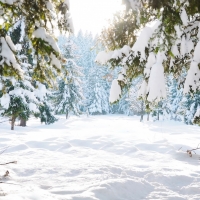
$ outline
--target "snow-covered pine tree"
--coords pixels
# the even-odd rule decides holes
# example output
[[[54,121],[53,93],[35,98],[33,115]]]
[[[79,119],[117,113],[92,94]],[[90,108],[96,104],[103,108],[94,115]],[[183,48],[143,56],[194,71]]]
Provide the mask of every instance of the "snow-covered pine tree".
[[[90,83],[90,76],[91,78],[90,72],[94,62],[91,58],[91,48],[93,43],[91,38],[87,37],[82,31],[79,31],[77,35],[78,36],[71,37],[72,40],[76,46],[75,53],[77,55],[75,59],[76,63],[80,66],[82,67],[82,71],[84,75],[82,78],[83,84],[83,91],[85,98],[85,99],[83,102],[83,108],[82,106],[83,111],[88,113],[88,111],[87,106],[91,99],[90,92],[91,91],[92,93],[93,87]]]
[[[180,111],[181,102],[183,98],[183,92],[182,88],[179,88],[179,85],[176,79],[173,78],[173,76],[170,76],[168,79],[168,88],[167,103],[168,104],[167,106],[169,110],[170,118],[174,120],[181,120],[180,113],[179,115],[178,110]]]
[[[99,66],[96,62],[95,64],[95,58],[97,54],[96,51],[95,47],[96,41],[90,33],[86,33],[84,34],[80,31],[77,36],[72,38],[77,47],[76,52],[76,54],[79,56],[75,59],[79,66],[82,66],[84,75],[82,79],[83,83],[83,91],[85,98],[83,111],[87,112],[90,114],[104,114],[109,113],[109,105],[108,101],[109,93],[110,82],[108,81],[110,74],[111,76],[110,71],[107,67],[103,66]]]
[[[19,61],[24,72],[24,76],[23,80],[19,79],[6,77],[2,77],[1,82],[5,84],[2,85],[2,91],[0,95],[1,99],[1,103],[3,107],[2,115],[10,117],[12,120],[11,127],[12,131],[14,129],[14,125],[16,118],[20,119],[20,126],[26,126],[26,122],[29,118],[31,114],[41,116],[39,113],[42,110],[37,108],[45,107],[47,109],[48,104],[44,103],[47,101],[47,93],[46,88],[43,84],[36,81],[32,78],[33,74],[33,58],[30,52],[30,42],[27,37],[23,34],[23,21],[18,22],[16,27],[14,27],[10,33],[10,37],[13,39],[14,44],[17,48],[17,54],[16,56]],[[41,94],[38,93],[40,87],[44,89],[40,92],[45,92]],[[50,121],[46,120],[48,124],[53,122],[52,119],[50,123]],[[7,99],[7,102],[4,100]],[[47,110],[50,111],[50,108]]]
[[[0,90],[1,95],[0,98],[1,106],[4,107],[4,114],[13,113],[13,119],[21,112],[21,117],[28,118],[29,115],[27,109],[30,108],[26,103],[32,103],[31,109],[36,110],[35,103],[39,96],[35,100],[36,95],[33,95],[34,87],[30,83],[30,81],[34,82],[37,91],[40,83],[46,83],[49,85],[53,85],[53,80],[61,70],[61,57],[53,33],[57,30],[71,32],[72,30],[72,25],[69,10],[69,0],[56,0],[48,1],[44,0],[38,1],[35,0],[31,1],[27,0],[19,1],[12,0],[10,1],[1,1],[0,4],[1,13],[0,42]],[[24,63],[24,58],[17,56],[17,49],[9,35],[11,30],[20,24],[24,24],[20,27],[23,33],[21,37],[26,36],[27,40],[30,44],[29,49],[31,51],[34,58],[34,62],[31,70],[29,64]],[[17,100],[19,107],[12,111],[8,111],[10,101],[13,105]],[[30,70],[32,74],[32,79],[27,79]],[[28,92],[32,92],[30,96],[28,96]],[[30,100],[33,96],[34,101]],[[14,36],[16,40],[20,39]],[[7,113],[5,109],[7,109]]]
[[[133,113],[129,100],[130,94],[130,93],[128,92],[124,94],[117,103],[112,105],[113,108],[115,108],[115,113],[121,114],[132,115]]]
[[[23,78],[23,71],[20,65],[20,61],[16,57],[15,53],[15,49],[12,41],[8,35],[9,30],[19,21],[24,21],[24,30],[25,34],[31,42],[31,48],[33,52],[35,60],[35,65],[33,73],[36,80],[41,82],[45,80],[48,84],[52,84],[52,80],[57,74],[61,69],[60,63],[61,57],[53,34],[55,30],[66,31],[70,32],[72,29],[72,25],[70,16],[69,11],[69,0],[54,0],[50,1],[42,0],[38,1],[34,0],[31,1],[27,0],[19,1],[11,0],[7,1],[0,1],[0,9],[2,10],[1,17],[1,23],[0,32],[1,40],[0,47],[1,45],[0,58],[0,71],[1,76],[9,76],[19,78]]]
[[[71,112],[76,115],[80,115],[81,114],[81,110],[80,109],[82,105],[83,98],[84,98],[82,90],[82,84],[81,77],[83,76],[81,67],[80,67],[76,64],[75,59],[74,49],[75,47],[72,41],[64,37],[60,37],[58,43],[62,52],[63,55],[66,59],[66,63],[64,66],[67,71],[67,77],[62,77],[58,78],[58,88],[52,93],[51,98],[53,103],[54,109],[56,114],[66,114],[66,118],[68,118],[68,114]]]
[[[42,124],[44,122],[46,125],[54,123],[54,122],[58,120],[56,118],[53,114],[53,109],[51,108],[51,104],[50,104],[46,101],[43,102],[43,103],[39,105],[39,112],[35,114],[35,117],[39,117]]]
[[[171,72],[174,76],[174,78],[178,78],[182,72],[183,68],[187,71],[186,79],[183,81],[184,85],[183,93],[195,93],[200,87],[199,76],[200,78],[200,72],[198,65],[200,62],[199,56],[200,42],[199,20],[200,6],[200,2],[197,0],[191,1],[187,0],[181,1],[174,0],[170,1],[162,0],[163,1],[154,0],[146,1],[145,3],[141,0],[125,0],[126,8],[118,17],[113,20],[113,24],[104,31],[101,38],[107,48],[107,52],[100,52],[98,56],[99,63],[104,64],[108,62],[114,67],[119,65],[126,68],[127,79],[131,79],[139,75],[144,74],[144,77],[147,82],[146,97],[149,102],[159,102],[161,99],[166,97],[165,74]],[[119,82],[121,88],[125,87],[127,80],[122,84]],[[119,30],[123,27],[123,32]],[[116,101],[120,97],[118,94]]]
[[[113,113],[121,114],[132,115],[133,113],[131,109],[130,103],[129,100],[128,101],[130,95],[128,90],[130,89],[127,86],[127,92],[122,95],[118,102],[117,102],[113,104],[109,104],[110,108],[110,112]],[[109,86],[108,91],[110,88],[110,86],[113,78],[117,79],[119,71],[120,71],[120,68],[110,69],[106,66],[109,73],[108,72],[109,77],[110,78],[106,80],[109,82]]]
[[[129,103],[130,107],[130,110],[134,113],[132,114],[139,115],[141,116],[140,121],[143,121],[143,119],[145,112],[145,104],[142,98],[142,94],[140,94],[138,93],[140,85],[141,85],[142,77],[137,77],[139,78],[134,79],[132,82],[131,86],[129,90],[129,97],[127,99]]]
[[[182,116],[182,121],[183,119],[184,123],[189,124],[193,124],[194,122],[194,118],[200,105],[200,93],[198,92],[192,96],[189,94],[185,95],[180,103],[179,107],[178,108],[177,113]]]
[[[3,105],[3,112],[0,114],[11,118],[11,127],[12,131],[14,129],[14,125],[16,118],[20,118],[21,121],[19,125],[26,126],[26,121],[34,112],[38,112],[36,104],[38,103],[38,101],[34,95],[33,93],[34,87],[32,86],[30,81],[31,79],[29,75],[29,70],[31,70],[31,66],[27,61],[28,59],[26,55],[28,50],[28,46],[26,46],[26,42],[23,36],[21,38],[21,33],[22,27],[21,29],[22,22],[17,24],[17,27],[10,32],[11,39],[12,39],[14,43],[18,48],[17,52],[18,52],[16,57],[20,60],[22,69],[24,70],[24,80],[18,80],[13,77],[11,78],[7,77],[1,77],[1,83],[3,83],[0,95],[1,101],[0,100],[2,107]],[[21,47],[23,43],[23,53]],[[19,45],[19,41],[23,39],[20,44]],[[4,101],[7,99],[7,102]]]
[[[87,94],[86,107],[88,110],[89,114],[105,114],[109,113],[108,90],[108,83],[103,78],[105,75],[106,74],[103,68],[99,66],[94,63],[92,67],[89,71],[89,77],[87,81],[88,85]],[[94,59],[95,57],[95,56],[91,58]]]

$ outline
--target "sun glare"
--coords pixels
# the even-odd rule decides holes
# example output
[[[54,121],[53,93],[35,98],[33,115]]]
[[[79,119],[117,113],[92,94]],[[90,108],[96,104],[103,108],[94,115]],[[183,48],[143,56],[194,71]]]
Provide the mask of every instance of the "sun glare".
[[[75,32],[76,33],[80,30],[92,32],[93,35],[97,34],[101,32],[102,28],[106,26],[108,22],[108,19],[111,19],[114,13],[119,10],[123,9],[123,7],[121,4],[121,0],[71,0],[70,3],[70,8],[74,26]]]

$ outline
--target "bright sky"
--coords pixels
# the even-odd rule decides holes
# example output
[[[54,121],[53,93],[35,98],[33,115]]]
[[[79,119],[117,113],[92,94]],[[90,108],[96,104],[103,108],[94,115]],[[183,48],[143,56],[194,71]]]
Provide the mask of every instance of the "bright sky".
[[[112,18],[113,14],[114,13],[119,10],[123,8],[121,4],[121,0],[70,0],[70,11],[72,16],[75,32],[76,33],[81,29],[84,31],[89,30],[87,31],[91,31],[94,35],[101,32],[101,30],[107,23],[107,19]]]

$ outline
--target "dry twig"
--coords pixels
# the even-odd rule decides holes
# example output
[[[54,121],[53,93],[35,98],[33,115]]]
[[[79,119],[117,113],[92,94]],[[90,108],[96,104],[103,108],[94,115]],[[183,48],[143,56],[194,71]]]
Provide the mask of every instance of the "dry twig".
[[[13,164],[17,164],[17,161],[11,161],[13,162],[4,163],[0,164],[1,165]]]

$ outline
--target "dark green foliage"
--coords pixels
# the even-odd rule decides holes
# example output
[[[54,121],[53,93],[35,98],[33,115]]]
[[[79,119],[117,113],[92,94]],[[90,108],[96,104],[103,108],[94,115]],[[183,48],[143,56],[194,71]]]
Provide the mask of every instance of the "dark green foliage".
[[[32,113],[29,108],[29,104],[31,101],[29,98],[29,96],[23,96],[14,95],[10,95],[10,103],[8,109],[5,109],[3,114],[1,115],[11,117],[15,119],[18,118],[22,119],[25,121],[27,121]],[[19,80],[14,86],[11,82],[12,81],[7,80],[5,84],[4,84],[7,91],[3,91],[6,92],[8,94],[17,88],[20,89],[25,90],[23,89],[31,91],[31,89],[24,84],[24,82]],[[19,24],[19,26],[11,32],[10,33],[11,39],[12,39],[14,44],[19,44],[21,36],[21,24]],[[25,47],[28,47],[27,42],[25,39],[22,41],[23,49],[23,50],[18,53],[19,56],[23,55],[24,58],[26,58],[25,53],[27,56],[27,48]],[[25,69],[26,71],[29,69]],[[31,58],[30,54],[29,57]],[[13,128],[14,130],[14,125]]]
[[[151,40],[155,38],[159,39],[164,37],[164,39],[156,44],[158,46],[150,46],[145,49],[146,56],[148,58],[149,52],[153,52],[157,53],[160,51],[164,51],[168,59],[163,63],[164,67],[165,73],[173,73],[176,78],[181,74],[183,67],[187,70],[190,64],[189,59],[191,58],[187,55],[184,57],[176,57],[172,54],[171,49],[177,37],[177,34],[175,29],[175,25],[182,26],[182,21],[180,15],[182,8],[185,8],[187,14],[190,20],[199,21],[199,15],[200,1],[196,0],[192,1],[191,0],[187,6],[184,5],[184,1],[176,0],[153,0],[145,1],[139,0],[134,2],[139,2],[138,7],[132,7],[129,0],[122,1],[127,5],[127,9],[120,13],[116,13],[109,27],[103,30],[99,40],[103,43],[107,50],[111,51],[122,48],[125,45],[133,46],[139,33],[140,33],[143,27],[147,25],[147,23],[154,21],[156,19],[160,19],[161,23],[157,30],[152,37]],[[143,72],[144,68],[146,64],[146,60],[140,59],[140,54],[133,56],[131,52],[127,59],[126,64],[128,68],[127,78],[131,80],[133,78],[140,76]],[[112,66],[114,68],[118,66],[123,65],[123,61],[124,57],[116,59],[110,59],[109,62]],[[197,35],[198,31],[194,28],[191,35],[193,42],[197,41]],[[174,57],[173,67],[170,66],[170,59]],[[180,43],[178,48],[180,51]]]
[[[53,123],[58,120],[52,115],[52,110],[49,105],[45,102],[43,102],[43,104],[39,106],[39,109],[40,113],[35,115],[35,116],[40,118],[42,124],[43,122],[48,125]]]
[[[39,83],[32,79],[33,73],[33,57],[30,51],[30,44],[27,36],[21,36],[21,22],[17,28],[13,29],[10,33],[11,38],[15,44],[22,46],[22,49],[17,52],[17,59],[21,62],[21,66],[24,71],[24,80],[16,79],[2,79],[3,86],[4,86],[2,91],[0,91],[1,97],[3,93],[8,95],[10,98],[10,103],[8,108],[4,108],[3,116],[7,116],[12,118],[12,129],[14,129],[14,123],[16,118],[18,118],[25,123],[21,123],[25,125],[27,120],[31,117],[29,116],[35,114],[39,116],[37,117],[42,117],[41,121],[45,121],[46,124],[52,123],[55,121],[54,117],[51,113],[50,109],[47,104],[41,105],[40,104],[41,99],[34,93],[40,83]],[[43,96],[46,101],[46,92]],[[40,108],[41,114],[35,112],[39,112],[38,107]],[[45,82],[45,80],[42,81]]]
[[[49,8],[49,2],[45,0],[24,0],[22,1],[16,1],[9,3],[4,2],[6,1],[0,1],[0,8],[3,13],[1,15],[5,20],[3,24],[4,25],[0,25],[0,37],[5,38],[9,34],[10,30],[14,25],[20,21],[24,21],[25,25],[24,30],[27,40],[32,43],[30,47],[29,45],[29,50],[33,53],[36,60],[36,66],[34,66],[33,74],[33,78],[38,81],[52,85],[52,80],[56,78],[57,74],[61,71],[55,66],[51,66],[52,59],[51,54],[54,54],[55,57],[62,62],[62,59],[57,49],[54,48],[52,44],[55,39],[52,34],[56,28],[63,32],[71,32],[72,30],[70,18],[68,5],[62,0],[51,0],[51,4],[53,5],[54,9]],[[22,79],[22,74],[21,70],[14,68],[13,63],[10,67],[4,60],[3,57],[0,57],[1,64],[0,65],[0,75],[10,77],[14,77],[18,79]],[[33,36],[34,32],[39,29],[44,29],[45,34],[41,35],[42,38]],[[10,36],[14,38],[13,41],[16,44],[19,38],[15,32],[19,32],[19,26]],[[16,53],[14,51],[12,56],[16,57]],[[21,64],[20,60],[17,60],[19,64]],[[29,64],[31,61],[28,56]]]
[[[199,125],[200,127],[200,117],[198,116],[199,117],[196,116],[193,121],[193,123]]]
[[[14,116],[15,118],[20,117],[22,117],[24,119],[28,119],[30,115],[30,111],[28,107],[27,108],[27,104],[23,101],[23,99],[18,96],[13,96],[15,95],[11,96],[10,101],[9,108],[2,113],[3,116],[9,116],[7,117]]]
[[[12,40],[15,45],[19,43],[21,36],[21,27],[19,24],[15,29],[10,32],[10,36]]]

